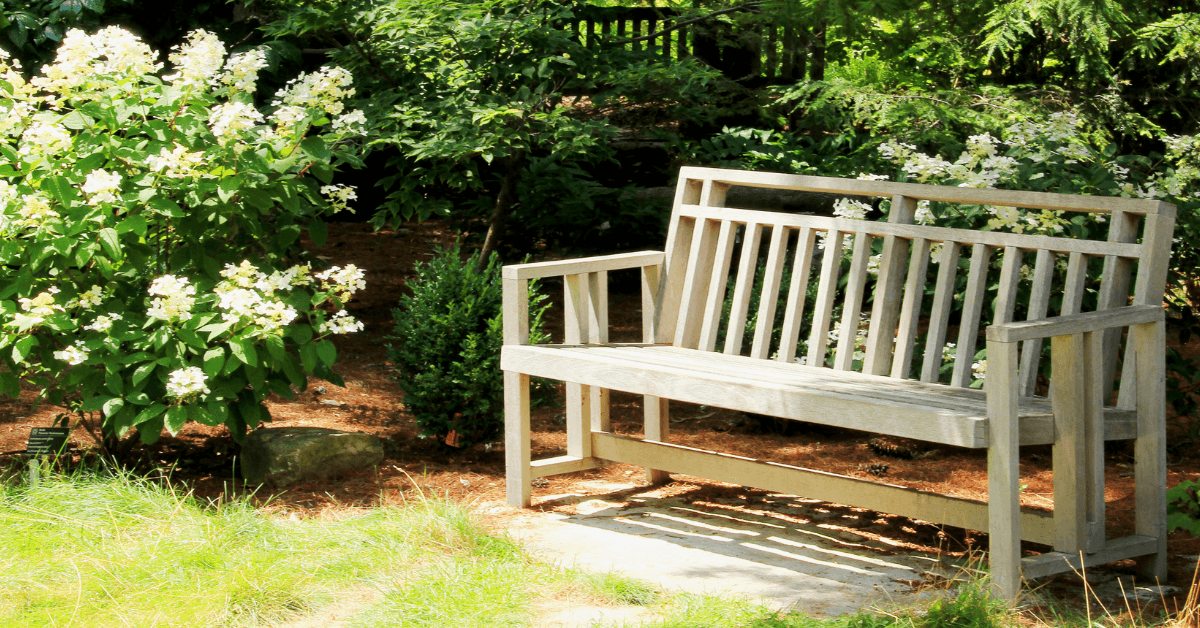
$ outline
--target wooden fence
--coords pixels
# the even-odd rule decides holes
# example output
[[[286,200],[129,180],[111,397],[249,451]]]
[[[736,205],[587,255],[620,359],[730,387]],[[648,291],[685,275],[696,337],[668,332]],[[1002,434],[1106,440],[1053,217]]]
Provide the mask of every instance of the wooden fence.
[[[685,25],[673,30],[664,30],[679,21],[688,19],[671,9],[644,7],[599,7],[589,6],[578,12],[578,18],[572,27],[582,43],[590,47],[599,46],[603,40],[614,46],[616,41],[627,50],[649,52],[673,59],[695,56],[734,79],[774,82],[793,82],[805,77],[810,34],[791,27],[760,24],[738,32],[728,23],[705,21]]]

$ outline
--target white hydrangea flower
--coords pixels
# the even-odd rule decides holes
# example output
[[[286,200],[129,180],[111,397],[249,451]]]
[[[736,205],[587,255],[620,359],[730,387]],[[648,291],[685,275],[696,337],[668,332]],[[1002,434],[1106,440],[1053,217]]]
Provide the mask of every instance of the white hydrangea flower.
[[[194,304],[195,287],[191,285],[186,278],[179,278],[172,275],[165,275],[154,280],[148,291],[151,296],[156,297],[152,301],[147,313],[152,318],[170,322],[185,321],[191,318],[191,309]]]
[[[72,301],[71,306],[74,307],[78,306],[86,310],[89,310],[100,305],[103,301],[103,287],[94,284],[90,289],[80,294],[77,300]]]
[[[972,363],[972,370],[973,378],[981,381],[986,379],[987,365],[987,359],[976,361]]]
[[[110,173],[102,169],[97,169],[90,172],[81,188],[84,193],[88,195],[88,204],[94,206],[103,203],[116,203],[117,197],[115,193],[120,191],[122,176],[116,172]]]
[[[859,173],[856,178],[857,180],[878,181],[886,181],[890,180],[890,177],[886,175],[879,175],[867,173]]]
[[[293,322],[298,316],[297,311],[290,305],[278,300],[265,300],[256,305],[253,311],[253,324],[261,328],[261,335],[275,333]]]
[[[898,161],[902,163],[908,160],[909,157],[916,152],[916,148],[913,144],[894,142],[889,140],[878,147],[878,151],[884,159],[893,160]]]
[[[114,322],[118,320],[122,320],[122,315],[113,312],[112,314],[100,315],[90,324],[83,327],[84,330],[95,331],[104,333],[110,330]]]
[[[189,178],[201,174],[200,168],[204,165],[205,153],[188,151],[185,147],[176,144],[173,148],[169,149],[165,147],[161,149],[158,155],[151,155],[147,157],[147,167],[156,172],[162,172],[169,178]]]
[[[57,312],[61,312],[65,311],[61,305],[57,304],[54,297],[59,291],[56,287],[51,287],[32,298],[19,298],[18,301],[22,310],[29,313],[32,318],[36,319],[36,323],[42,322],[46,317],[54,315]]]
[[[882,257],[882,253],[871,255],[868,259],[867,270],[868,274],[877,276],[880,270]]]
[[[321,281],[321,288],[338,293],[339,298],[345,299],[359,290],[364,289],[366,285],[364,272],[352,264],[347,264],[344,268],[335,266],[323,272],[315,274],[316,278]]]
[[[833,215],[836,217],[858,220],[865,220],[867,215],[872,209],[871,205],[863,202],[844,197],[839,199],[834,203],[833,210]]]
[[[249,318],[254,316],[255,307],[263,302],[261,294],[254,290],[242,288],[233,288],[222,291],[218,291],[219,301],[217,305],[218,309],[227,310],[221,317],[227,321],[236,321],[244,317]]]
[[[9,136],[17,136],[25,126],[36,111],[34,107],[30,103],[22,101],[13,101],[11,106],[5,109],[0,109],[0,133]]]
[[[220,77],[221,83],[229,87],[231,93],[251,93],[255,92],[258,70],[267,67],[266,55],[264,50],[260,48],[230,56],[225,65],[225,70]]]
[[[77,342],[75,346],[69,346],[60,351],[54,351],[52,355],[56,359],[63,361],[72,366],[82,364],[87,358],[89,353],[87,349],[82,346],[82,343]]]
[[[38,88],[63,97],[96,98],[102,90],[85,89],[94,84],[114,78],[120,80],[155,73],[161,68],[161,64],[155,62],[156,53],[132,34],[117,26],[109,26],[90,36],[77,28],[69,30],[57,52],[54,64],[43,66],[42,76],[34,78],[31,83]]]
[[[39,193],[21,196],[21,204],[18,210],[19,220],[15,222],[20,228],[39,228],[51,221],[61,217],[51,206],[48,199]]]
[[[219,142],[223,145],[227,142],[229,137],[263,122],[263,116],[253,105],[241,102],[227,102],[218,105],[213,108],[209,123],[213,134],[217,137]]]
[[[193,366],[175,370],[170,373],[166,384],[167,394],[182,402],[187,401],[202,394],[207,394],[211,392],[206,384],[207,377],[201,368]]]
[[[336,133],[342,133],[361,134],[365,132],[367,124],[367,120],[365,114],[362,110],[357,109],[340,116],[332,122],[332,130]]]
[[[269,276],[260,272],[255,275],[254,287],[264,293],[280,292],[289,290],[298,286],[311,284],[312,280],[309,276],[310,269],[306,266],[296,265],[282,272],[276,271]]]
[[[63,126],[58,124],[45,122],[35,122],[24,131],[19,142],[18,153],[23,156],[35,158],[40,157],[56,157],[68,152],[72,147],[72,138],[68,130]]]
[[[945,176],[950,170],[953,165],[939,158],[920,153],[912,153],[901,168],[908,174],[916,178],[917,182],[924,183],[931,179]]]
[[[320,333],[344,334],[358,332],[364,329],[364,324],[348,314],[345,310],[340,310],[328,321],[321,324],[319,329]]]
[[[276,93],[273,106],[296,106],[304,109],[313,108],[320,108],[330,115],[339,115],[344,109],[343,100],[353,95],[356,91],[351,87],[353,78],[350,72],[342,68],[334,66],[326,66],[312,73],[301,74]]]
[[[302,107],[289,105],[279,107],[271,114],[269,119],[274,125],[277,133],[287,133],[292,132],[297,124],[305,120],[308,110]]]
[[[914,216],[916,223],[921,225],[932,224],[935,219],[931,209],[931,203],[927,200],[918,200]]]
[[[338,184],[324,186],[320,188],[320,192],[325,195],[336,213],[337,212],[349,209],[348,204],[350,201],[357,200],[356,187]]]
[[[173,52],[168,58],[176,68],[176,73],[162,77],[168,81],[186,87],[196,87],[205,88],[214,81],[225,60],[225,47],[216,34],[202,29],[197,29],[188,34],[185,43],[172,48]]]

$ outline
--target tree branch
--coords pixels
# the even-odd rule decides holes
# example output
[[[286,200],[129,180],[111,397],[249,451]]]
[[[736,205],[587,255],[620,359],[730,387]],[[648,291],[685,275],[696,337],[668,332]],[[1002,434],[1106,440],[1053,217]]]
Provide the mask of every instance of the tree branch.
[[[758,7],[763,3],[757,0],[733,7],[716,11],[709,14],[675,23],[668,27],[653,33],[633,38],[608,42],[612,44],[622,44],[635,43],[650,40],[664,34],[695,23],[706,21],[724,14],[746,11],[747,12],[757,12]]]

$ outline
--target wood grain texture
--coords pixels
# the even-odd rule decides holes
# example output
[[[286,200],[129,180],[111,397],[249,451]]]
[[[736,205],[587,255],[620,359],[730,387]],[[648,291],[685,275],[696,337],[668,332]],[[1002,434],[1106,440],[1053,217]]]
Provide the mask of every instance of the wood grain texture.
[[[964,304],[961,316],[957,345],[950,385],[965,387],[971,383],[972,372],[988,280],[987,276],[991,249],[981,244],[974,244],[972,252],[970,269],[964,294]]]
[[[895,236],[886,236],[883,244],[864,354],[863,372],[884,376],[890,371],[892,353],[899,337],[896,328],[900,311],[909,241]],[[915,218],[916,200],[897,195],[893,197],[889,214],[889,222],[901,224],[911,224]]]
[[[944,242],[938,257],[938,275],[935,286],[935,292],[931,312],[921,376],[922,382],[937,382],[940,376],[951,308],[954,298],[954,290],[958,267],[958,261],[961,247],[956,242]]]
[[[784,320],[781,332],[781,339],[778,360],[782,362],[792,362],[795,358],[804,315],[817,232],[811,228],[805,227],[800,229],[797,239],[797,250],[794,258]]]
[[[891,377],[906,379],[910,377],[918,330],[925,293],[925,286],[930,258],[930,242],[923,238],[917,238],[912,244],[907,277],[904,287],[904,294],[900,318],[897,329],[895,352],[892,362]]]
[[[994,382],[987,395],[987,407],[990,443],[988,451],[989,513],[989,556],[992,590],[1002,599],[1015,600],[1021,585],[1020,553],[1021,527],[1019,499],[1020,485],[1018,448],[1019,444],[1018,399],[1016,386],[1017,356],[1018,345],[1014,343],[1002,343],[989,340],[987,344],[989,359],[989,378]]]
[[[824,365],[829,332],[831,325],[841,263],[843,233],[839,231],[831,231],[826,234],[817,295],[814,304],[812,326],[808,343],[807,364],[815,366]]]
[[[1027,313],[1027,320],[1034,320],[1046,318],[1049,307],[1055,260],[1053,254],[1044,250],[1038,250],[1036,257],[1031,285],[1030,301]],[[1035,391],[1042,353],[1043,339],[1035,338],[1023,342],[1021,346],[1021,363],[1019,371],[1019,394],[1024,397],[1032,396]]]
[[[652,251],[629,253],[556,261],[507,265],[502,268],[502,277],[508,279],[530,279],[593,272],[653,266],[662,264],[665,257],[664,252]]]
[[[834,368],[838,370],[851,370],[853,362],[861,316],[861,308],[868,275],[867,268],[871,250],[871,237],[863,234],[859,234],[854,237],[854,246],[851,264],[848,273],[842,312],[842,318],[838,330],[838,343],[834,358]]]
[[[756,268],[756,263],[763,231],[763,225],[756,223],[747,223],[743,232],[742,247],[731,305],[731,309],[724,344],[724,352],[731,355],[740,353],[745,330],[745,326]]]
[[[782,272],[785,261],[788,230],[782,227],[773,227],[764,272],[756,321],[755,332],[750,355],[755,358],[764,359],[769,357],[776,311],[781,283]]]
[[[692,315],[702,315],[702,321],[699,348],[714,352],[719,335],[721,319],[729,274],[734,248],[734,238],[736,231],[736,224],[731,221],[723,221],[720,226],[715,253],[715,258],[706,300],[703,311]]]
[[[530,463],[531,462],[529,384],[529,375],[511,371],[504,371],[505,447],[506,473],[506,500],[509,505],[520,508],[528,508],[531,501],[531,482],[533,478]]]
[[[1152,323],[1165,320],[1165,310],[1160,306],[1141,305],[1124,307],[1115,309],[1053,317],[1036,320],[993,325],[987,328],[987,339],[1002,342],[1014,342],[1038,338],[1044,338],[1079,333],[1100,331],[1107,329],[1147,323]]]

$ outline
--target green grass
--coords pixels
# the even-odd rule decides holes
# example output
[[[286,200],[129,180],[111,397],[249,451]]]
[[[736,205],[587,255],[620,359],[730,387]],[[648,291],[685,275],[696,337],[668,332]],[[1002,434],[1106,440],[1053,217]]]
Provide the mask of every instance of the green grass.
[[[489,534],[459,504],[424,498],[338,520],[298,519],[256,509],[245,500],[211,505],[153,482],[118,474],[80,474],[72,477],[54,476],[33,487],[0,482],[0,627],[68,626],[269,626],[306,614],[339,599],[341,593],[372,587],[380,592],[377,601],[365,604],[348,622],[355,628],[518,628],[535,625],[538,609],[585,604],[647,608],[649,628],[998,628],[1017,624],[1016,617],[987,595],[982,581],[960,585],[957,595],[912,611],[872,612],[826,620],[772,612],[744,599],[665,592],[630,577],[559,568],[532,560],[510,539]],[[1067,614],[1051,618],[1050,625],[1087,625],[1087,619]]]

